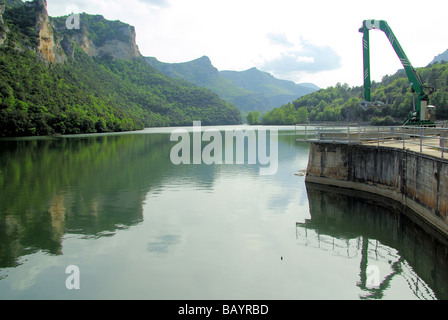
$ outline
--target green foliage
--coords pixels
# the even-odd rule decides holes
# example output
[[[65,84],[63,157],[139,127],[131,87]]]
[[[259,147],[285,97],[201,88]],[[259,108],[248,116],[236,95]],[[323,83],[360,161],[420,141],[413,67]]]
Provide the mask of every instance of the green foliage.
[[[398,125],[401,123],[397,121],[395,121],[391,116],[387,116],[383,118],[373,117],[370,120],[371,125],[378,126],[383,126]]]
[[[93,90],[84,90],[83,83],[74,77],[79,77],[84,71],[80,68],[78,60],[69,63],[48,68],[43,62],[39,62],[32,51],[19,51],[8,47],[0,49],[0,69],[2,70],[0,78],[0,136],[16,136],[85,133],[97,132],[95,125],[101,118],[105,125],[102,131],[112,131],[133,130],[143,128],[143,123],[132,110],[125,110],[117,105],[108,105],[103,97],[97,96]],[[92,81],[101,81],[92,74]]]
[[[403,69],[393,75],[384,77],[380,83],[372,82],[372,101],[382,101],[386,107],[363,110],[359,105],[364,98],[364,89],[360,86],[351,88],[346,84],[342,85],[338,83],[335,87],[330,87],[304,96],[279,108],[274,109],[263,116],[262,124],[293,124],[294,120],[298,123],[307,121],[312,122],[342,121],[347,122],[369,122],[373,125],[395,125],[403,122],[413,107],[413,100],[417,98],[411,91],[409,82]],[[448,119],[448,63],[436,63],[417,70],[425,84],[433,87],[437,90],[429,96],[429,103],[436,106],[436,116],[438,120]],[[308,113],[307,118],[297,116],[297,112],[304,107]]]
[[[9,9],[7,45],[0,47],[0,136],[17,136],[88,133],[137,130],[145,127],[191,125],[194,120],[202,121],[203,125],[226,124],[239,124],[242,120],[241,113],[232,105],[220,99],[217,95],[206,89],[200,88],[181,80],[170,78],[155,70],[142,58],[131,61],[91,58],[75,45],[73,47],[73,56],[64,63],[48,66],[37,58],[34,48],[32,35],[24,34],[28,28],[28,18],[23,6]],[[106,34],[105,20],[93,16],[90,23],[96,26],[88,32],[97,33],[97,41],[103,41]],[[122,27],[119,22],[111,22],[112,27]],[[22,49],[17,50],[16,43],[20,43]]]
[[[277,79],[268,73],[259,70],[255,68],[244,71],[218,71],[212,64],[208,57],[205,56],[189,62],[172,64],[160,62],[156,58],[148,57],[146,59],[149,64],[166,75],[186,80],[191,82],[199,86],[209,89],[217,94],[223,99],[237,106],[239,110],[246,114],[253,110],[257,110],[261,112],[270,110],[296,98],[317,90],[311,87],[305,86],[289,81]]]
[[[250,111],[246,117],[246,120],[249,125],[255,125],[259,123],[260,114],[259,111]]]
[[[37,20],[37,15],[40,9],[37,2],[28,2],[26,6],[22,3],[20,4],[21,1],[12,1],[6,3],[6,10],[3,16],[5,22],[11,30],[8,34],[8,41],[12,46],[13,42],[16,45],[28,47],[35,47],[38,43],[38,35],[35,27]]]
[[[1,0],[0,3],[1,5],[1,3],[5,3],[8,8],[21,6],[25,3],[21,0]]]
[[[308,121],[309,114],[307,109],[303,107],[296,109],[293,104],[289,103],[289,104],[281,108],[275,108],[271,111],[262,116],[262,123],[265,125],[276,125],[274,124],[283,125],[291,125],[299,123],[304,123]]]
[[[128,28],[132,29],[133,27],[127,24],[117,20],[113,21],[106,20],[102,15],[92,15],[84,13],[80,13],[80,22],[81,20],[80,29],[73,29],[69,30],[65,27],[67,16],[57,17],[53,17],[52,20],[58,31],[64,38],[77,33],[81,35],[85,33],[88,37],[97,46],[103,46],[107,40],[117,40],[123,42],[133,41],[128,36],[124,29]]]

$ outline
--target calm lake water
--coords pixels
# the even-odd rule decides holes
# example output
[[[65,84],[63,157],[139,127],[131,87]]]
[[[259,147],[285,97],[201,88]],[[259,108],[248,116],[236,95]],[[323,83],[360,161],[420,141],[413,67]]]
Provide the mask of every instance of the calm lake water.
[[[309,144],[295,142],[295,132],[294,127],[278,129],[278,172],[273,175],[260,175],[258,164],[173,165],[170,159],[170,151],[176,143],[170,141],[170,129],[152,129],[131,133],[0,140],[0,299],[311,299],[448,299],[446,249],[428,236],[389,201],[356,192],[306,184],[304,176],[295,175],[308,164]],[[65,272],[70,265],[78,266],[80,289],[67,290],[66,281],[72,274]]]

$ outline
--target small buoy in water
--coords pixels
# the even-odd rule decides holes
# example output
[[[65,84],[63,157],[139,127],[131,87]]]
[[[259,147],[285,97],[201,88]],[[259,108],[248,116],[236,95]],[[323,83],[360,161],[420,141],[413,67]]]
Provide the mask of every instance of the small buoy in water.
[[[283,260],[283,257],[281,255],[281,260]]]

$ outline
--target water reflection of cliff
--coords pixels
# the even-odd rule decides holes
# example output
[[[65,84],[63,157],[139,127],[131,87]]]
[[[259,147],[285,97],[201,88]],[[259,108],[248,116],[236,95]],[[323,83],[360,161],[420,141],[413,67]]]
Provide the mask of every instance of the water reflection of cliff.
[[[87,237],[101,237],[113,235],[118,230],[135,225],[143,220],[143,205],[148,192],[156,193],[165,186],[188,185],[201,190],[210,190],[223,166],[172,165],[170,159],[170,151],[175,142],[170,142],[168,133],[156,133],[146,134],[135,133],[131,134],[90,135],[86,136],[0,140],[0,268],[16,266],[22,256],[41,250],[50,254],[62,254],[62,240],[65,234],[75,234]],[[289,133],[278,138],[283,147],[280,157],[292,157],[296,155],[294,136]],[[258,166],[231,166],[224,169],[228,172],[233,173],[237,176],[241,174],[258,174]]]
[[[0,141],[0,267],[9,267],[17,265],[19,257],[41,250],[51,254],[61,254],[62,249],[61,245],[64,234],[74,233],[88,237],[97,237],[111,235],[118,229],[125,228],[139,223],[143,218],[143,202],[148,191],[161,185],[167,177],[166,170],[171,164],[169,159],[170,149],[169,135],[163,134],[124,134],[68,138],[17,139]],[[201,171],[202,176],[199,180],[208,185],[213,182],[213,170]],[[177,167],[179,173],[187,168]]]
[[[423,228],[411,220],[412,213],[398,204],[378,197],[356,191],[352,191],[307,183],[307,189],[311,218],[302,223],[297,223],[297,236],[303,245],[316,247],[344,257],[359,260],[359,279],[358,286],[364,293],[359,297],[363,299],[369,298],[382,299],[392,280],[397,277],[403,277],[416,297],[420,299],[448,299],[448,252],[446,243],[429,235]],[[377,267],[379,279],[377,284],[372,285],[372,266]]]

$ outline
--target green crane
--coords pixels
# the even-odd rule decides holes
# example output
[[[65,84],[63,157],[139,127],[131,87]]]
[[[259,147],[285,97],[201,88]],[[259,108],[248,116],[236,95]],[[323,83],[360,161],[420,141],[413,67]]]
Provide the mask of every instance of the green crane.
[[[382,20],[364,20],[359,32],[363,33],[363,48],[364,70],[364,88],[366,101],[361,102],[360,106],[364,109],[375,105],[371,101],[370,57],[370,50],[369,31],[375,29],[383,31],[386,35],[402,64],[404,68],[411,85],[412,91],[417,93],[417,104],[414,103],[413,109],[409,114],[407,119],[405,120],[404,125],[434,126],[435,116],[435,106],[428,106],[428,95],[434,91],[434,88],[425,86],[416,71],[411,64],[400,44],[386,21]]]

